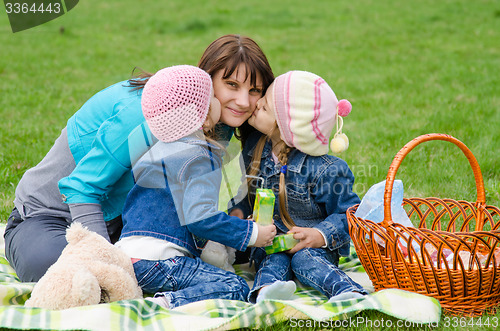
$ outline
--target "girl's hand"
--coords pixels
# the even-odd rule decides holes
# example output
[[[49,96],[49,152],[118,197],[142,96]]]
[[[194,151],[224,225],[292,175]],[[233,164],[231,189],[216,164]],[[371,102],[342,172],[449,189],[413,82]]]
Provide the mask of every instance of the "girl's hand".
[[[271,245],[276,234],[276,228],[274,224],[264,226],[257,224],[258,228],[258,234],[257,239],[253,246],[256,247],[263,247]]]
[[[296,227],[292,227],[288,233],[293,233],[295,239],[300,240],[300,242],[294,247],[287,252],[292,254],[300,250],[305,247],[315,248],[319,248],[325,245],[325,240],[322,234],[318,230],[314,228],[310,228],[300,227],[294,226]]]

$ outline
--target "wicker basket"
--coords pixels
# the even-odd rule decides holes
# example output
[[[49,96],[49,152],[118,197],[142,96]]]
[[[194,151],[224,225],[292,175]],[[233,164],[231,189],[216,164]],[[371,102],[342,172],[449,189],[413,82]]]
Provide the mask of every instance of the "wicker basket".
[[[486,205],[483,180],[480,168],[473,154],[462,142],[451,136],[442,134],[428,134],[416,138],[404,146],[396,155],[388,171],[384,195],[384,220],[380,224],[354,216],[359,205],[351,207],[347,212],[350,234],[358,255],[376,290],[388,288],[398,288],[434,297],[439,300],[445,311],[455,315],[479,316],[486,312],[495,312],[500,299],[500,208]],[[418,228],[405,227],[392,220],[390,207],[393,185],[396,173],[403,159],[413,148],[424,141],[441,140],[452,142],[460,148],[468,159],[474,174],[477,193],[477,202],[457,201],[450,199],[426,198],[403,198],[403,206],[414,225],[418,224]]]

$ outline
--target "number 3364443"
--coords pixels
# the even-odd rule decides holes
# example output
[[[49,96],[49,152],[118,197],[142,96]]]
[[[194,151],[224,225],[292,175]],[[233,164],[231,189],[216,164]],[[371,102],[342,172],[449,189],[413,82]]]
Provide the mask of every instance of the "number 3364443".
[[[484,326],[488,327],[492,327],[494,328],[498,327],[499,323],[498,317],[480,317],[476,318],[456,317],[452,317],[446,316],[443,321],[444,327],[463,328],[484,327]]]
[[[33,4],[25,3],[11,3],[7,2],[5,5],[7,15],[12,13],[17,14],[40,13],[56,13],[56,14],[61,12],[61,3],[57,2],[53,3],[43,3],[38,4],[34,3]]]

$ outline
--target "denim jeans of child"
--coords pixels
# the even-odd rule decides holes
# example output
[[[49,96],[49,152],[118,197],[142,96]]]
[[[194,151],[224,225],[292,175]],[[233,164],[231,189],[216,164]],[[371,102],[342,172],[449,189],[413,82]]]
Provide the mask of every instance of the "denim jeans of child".
[[[285,253],[275,253],[267,256],[263,248],[254,248],[251,259],[257,264],[255,266],[257,271],[253,287],[249,294],[248,298],[249,302],[255,302],[258,292],[263,286],[272,284],[276,281],[287,281],[292,279],[293,274],[303,284],[311,287],[321,292],[329,298],[338,294],[346,292],[355,291],[365,294],[368,294],[359,284],[354,281],[340,269],[338,267],[338,255],[334,252],[321,248],[304,248],[292,255]]]
[[[249,288],[245,280],[233,273],[221,269],[204,262],[199,258],[194,258],[183,256],[179,256],[170,259],[158,261],[140,260],[133,264],[136,276],[139,284],[145,293],[155,293],[164,295],[169,304],[169,308],[173,308],[190,303],[207,299],[224,299],[245,301],[249,291]]]

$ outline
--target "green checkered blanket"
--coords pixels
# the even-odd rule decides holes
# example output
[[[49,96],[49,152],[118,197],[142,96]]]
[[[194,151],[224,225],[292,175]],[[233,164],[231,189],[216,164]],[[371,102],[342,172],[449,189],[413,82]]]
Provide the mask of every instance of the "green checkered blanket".
[[[442,308],[437,300],[422,295],[395,289],[384,290],[370,294],[362,299],[355,299],[326,304],[327,298],[315,290],[298,285],[296,300],[265,300],[257,304],[228,300],[206,300],[167,310],[149,301],[143,300],[129,300],[91,306],[73,308],[59,311],[24,307],[23,304],[28,298],[35,283],[21,283],[4,256],[4,243],[0,240],[0,316],[0,328],[47,330],[128,330],[230,330],[242,328],[259,328],[287,321],[291,327],[316,326],[320,327],[351,326],[369,322],[354,316],[364,310],[376,310],[409,323],[422,324],[439,323]],[[353,278],[370,291],[371,285],[352,247],[351,256],[341,259],[340,266]],[[254,273],[246,264],[235,267],[236,273],[252,283]],[[3,225],[0,225],[0,234],[3,233]]]

